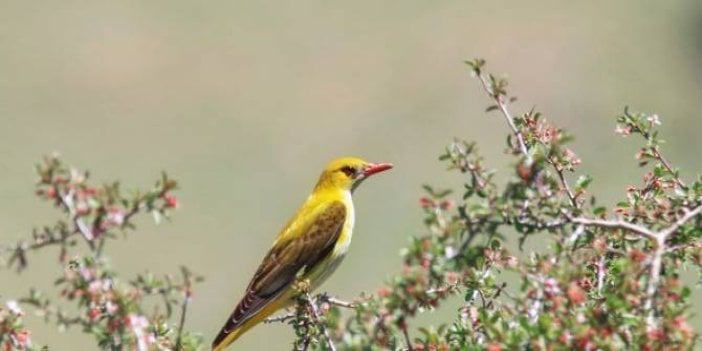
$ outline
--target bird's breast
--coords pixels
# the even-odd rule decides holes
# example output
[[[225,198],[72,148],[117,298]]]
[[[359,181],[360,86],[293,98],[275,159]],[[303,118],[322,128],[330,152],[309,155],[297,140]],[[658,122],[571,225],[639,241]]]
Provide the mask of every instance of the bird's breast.
[[[341,234],[334,248],[333,253],[334,256],[341,256],[345,255],[350,245],[352,237],[355,220],[355,215],[354,206],[352,201],[350,191],[345,196],[344,202],[346,206],[346,217],[343,229]]]
[[[348,251],[351,242],[355,220],[354,210],[350,195],[350,193],[344,200],[346,207],[346,216],[342,231],[331,253],[315,271],[311,272],[310,277],[315,288],[322,284],[336,269],[342,261]]]

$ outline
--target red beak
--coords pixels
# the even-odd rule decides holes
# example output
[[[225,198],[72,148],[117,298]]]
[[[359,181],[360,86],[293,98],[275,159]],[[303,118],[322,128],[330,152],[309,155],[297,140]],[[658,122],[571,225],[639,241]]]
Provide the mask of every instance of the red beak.
[[[365,177],[391,169],[394,166],[390,163],[376,163],[374,164],[370,164],[366,166],[363,170],[363,176]]]

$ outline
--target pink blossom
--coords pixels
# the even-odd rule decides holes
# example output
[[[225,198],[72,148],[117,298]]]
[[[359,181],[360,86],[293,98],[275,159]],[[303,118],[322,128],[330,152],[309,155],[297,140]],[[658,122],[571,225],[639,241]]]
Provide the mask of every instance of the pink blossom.
[[[19,305],[19,303],[15,300],[10,300],[6,302],[6,304],[7,308],[14,314],[18,316],[21,316],[25,314]]]
[[[647,121],[651,123],[651,125],[661,125],[661,122],[658,115],[657,114],[653,114],[653,115],[647,117]]]
[[[621,125],[617,125],[615,129],[615,133],[625,137],[631,134],[632,130],[632,127],[628,125],[624,126]]]
[[[117,305],[111,301],[107,301],[105,304],[105,312],[107,312],[107,314],[112,315],[118,310],[118,305]]]
[[[118,208],[110,208],[108,211],[107,216],[107,220],[111,223],[115,225],[122,225],[124,222],[125,217],[124,213],[125,212]]]
[[[128,315],[128,324],[131,328],[136,338],[137,342],[137,350],[144,351],[148,350],[149,345],[153,343],[154,338],[149,336],[146,331],[149,325],[149,322],[147,318],[141,315],[133,314]]]

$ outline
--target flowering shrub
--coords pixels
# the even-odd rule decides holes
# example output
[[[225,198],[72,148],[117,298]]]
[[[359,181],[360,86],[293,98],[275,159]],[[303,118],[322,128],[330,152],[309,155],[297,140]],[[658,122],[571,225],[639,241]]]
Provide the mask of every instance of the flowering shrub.
[[[401,271],[373,294],[357,297],[348,313],[342,313],[340,304],[322,296],[313,301],[320,311],[328,311],[320,324],[311,308],[299,308],[288,319],[298,333],[294,349],[413,350],[471,350],[640,349],[691,349],[699,337],[688,321],[691,289],[678,276],[684,266],[702,265],[702,177],[688,184],[664,156],[656,127],[661,123],[658,116],[625,111],[617,120],[616,133],[641,137],[644,144],[636,156],[644,170],[640,185],[627,187],[620,202],[612,210],[600,205],[587,189],[593,178],[576,172],[581,160],[567,145],[572,135],[555,126],[536,111],[512,116],[508,106],[515,98],[508,94],[507,81],[484,72],[485,61],[479,59],[466,62],[492,102],[486,111],[498,111],[508,125],[507,153],[514,157],[512,178],[500,185],[474,143],[455,139],[438,158],[465,181],[460,191],[425,186],[426,195],[419,200],[425,214],[425,235],[415,238],[403,252],[404,261]],[[452,320],[429,328],[412,328],[412,317],[442,305],[450,296],[459,296],[463,299]],[[510,252],[505,243],[516,239],[521,246],[528,240],[539,240],[538,250]]]
[[[616,134],[641,138],[643,144],[636,156],[644,175],[622,192],[622,200],[612,208],[602,207],[588,190],[593,178],[577,172],[581,159],[567,146],[572,137],[534,110],[514,116],[508,109],[515,98],[507,92],[507,81],[484,72],[485,62],[479,59],[466,62],[491,102],[486,111],[497,111],[507,124],[506,152],[513,157],[509,180],[499,184],[475,143],[455,139],[438,158],[465,183],[460,190],[427,187],[419,203],[424,212],[424,233],[403,250],[402,269],[374,292],[346,303],[324,294],[312,296],[302,290],[292,311],[267,321],[289,323],[295,331],[294,350],[526,350],[664,349],[679,350],[693,348],[699,336],[689,322],[691,287],[679,277],[682,268],[702,266],[702,176],[693,181],[683,180],[678,171],[664,156],[656,127],[661,124],[659,116],[625,111],[617,118]],[[60,208],[68,219],[34,232],[32,239],[4,248],[7,266],[25,269],[29,253],[50,245],[61,246],[60,262],[65,266],[64,275],[57,280],[63,302],[75,302],[83,313],[70,315],[36,291],[0,309],[0,346],[9,350],[31,348],[30,333],[22,326],[23,304],[63,328],[76,325],[94,336],[102,349],[197,349],[205,346],[198,335],[182,331],[193,282],[199,279],[183,267],[181,279],[143,275],[124,285],[102,259],[103,247],[117,231],[132,231],[131,217],[150,211],[157,221],[179,205],[172,193],[176,184],[165,174],[152,190],[125,197],[117,183],[97,188],[87,185],[87,174],[66,168],[53,156],[36,168],[40,177],[37,194]],[[451,296],[461,299],[452,319],[424,329],[413,325],[415,316],[443,305]],[[147,313],[141,302],[156,294],[164,299],[165,313]],[[86,242],[92,251],[90,256],[69,259],[69,249],[79,241]],[[169,323],[174,306],[181,306],[178,327]],[[523,249],[524,242],[538,240],[536,249]],[[507,242],[518,242],[520,250],[511,250]]]
[[[201,337],[183,330],[185,316],[192,292],[192,283],[202,280],[183,266],[180,279],[170,276],[161,278],[149,273],[138,276],[127,284],[119,281],[117,272],[109,268],[103,255],[105,245],[120,232],[126,233],[135,229],[132,218],[143,213],[151,213],[157,222],[178,207],[178,199],[171,194],[177,184],[164,173],[153,189],[126,196],[117,182],[95,187],[88,182],[89,174],[65,166],[57,156],[46,157],[36,168],[39,178],[36,194],[41,198],[52,203],[62,211],[66,219],[34,231],[31,239],[0,248],[4,265],[20,271],[28,267],[28,253],[50,246],[60,246],[59,263],[64,266],[63,275],[54,282],[60,291],[59,303],[47,298],[36,289],[31,289],[25,297],[7,302],[7,309],[0,309],[0,349],[36,349],[40,336],[34,341],[30,333],[22,324],[23,306],[32,309],[34,314],[57,324],[60,329],[76,326],[95,337],[97,344],[101,349],[166,350],[174,349],[193,350],[204,344]],[[145,310],[144,302],[152,296],[160,298],[162,306],[150,313]],[[69,251],[81,241],[87,244],[91,254],[83,256],[74,255]],[[180,306],[180,321],[177,326],[169,323],[175,306]],[[69,303],[77,305],[79,313],[70,314],[64,306]]]

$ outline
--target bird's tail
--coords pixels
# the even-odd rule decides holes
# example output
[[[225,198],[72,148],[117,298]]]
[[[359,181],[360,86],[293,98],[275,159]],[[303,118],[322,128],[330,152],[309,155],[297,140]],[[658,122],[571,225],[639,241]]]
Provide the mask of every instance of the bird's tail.
[[[254,322],[253,320],[249,320],[240,326],[226,334],[222,331],[215,340],[212,345],[212,351],[223,351],[232,343],[236,340],[247,331],[254,326],[260,322],[258,321]]]
[[[226,324],[212,343],[212,351],[223,351],[232,343],[253,327],[262,322],[278,310],[286,307],[290,305],[292,301],[290,297],[293,292],[289,289],[287,292],[272,301],[260,310],[244,321],[240,324],[236,325],[232,325],[230,330],[227,330],[228,326]]]

